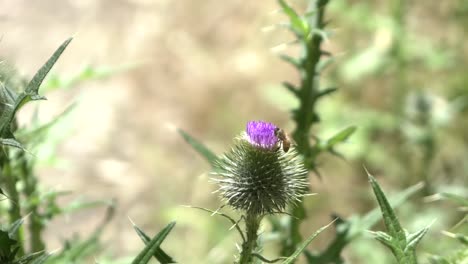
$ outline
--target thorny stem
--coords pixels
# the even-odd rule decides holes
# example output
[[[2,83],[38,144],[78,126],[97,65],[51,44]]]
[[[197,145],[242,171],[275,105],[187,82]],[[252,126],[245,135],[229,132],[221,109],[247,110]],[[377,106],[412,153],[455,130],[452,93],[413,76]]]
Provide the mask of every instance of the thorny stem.
[[[21,211],[19,199],[19,194],[16,187],[18,180],[12,172],[11,167],[11,161],[9,157],[9,150],[4,148],[0,149],[0,183],[3,183],[8,194],[10,200],[10,206],[8,210],[10,224],[21,218]],[[22,245],[22,234],[20,229],[18,237],[18,244]],[[23,256],[24,252],[24,247],[20,246],[18,254]]]
[[[24,151],[20,151],[16,159],[19,161],[19,168],[21,171],[22,180],[24,183],[24,193],[26,201],[28,201],[26,208],[25,208],[27,212],[31,214],[31,219],[28,227],[30,235],[30,246],[31,252],[36,252],[41,251],[45,249],[45,245],[42,239],[42,232],[44,228],[44,225],[39,214],[38,207],[38,203],[32,202],[30,201],[38,200],[36,196],[37,196],[37,180],[32,169],[32,164],[30,164],[26,156]]]
[[[310,131],[313,123],[319,122],[319,118],[315,111],[315,104],[319,96],[319,82],[320,74],[317,69],[322,53],[321,46],[323,39],[323,35],[314,33],[311,38],[306,40],[303,62],[304,73],[302,73],[300,89],[299,90],[300,106],[294,114],[294,119],[296,123],[296,128],[293,134],[293,138],[297,144],[297,149],[305,158],[306,166],[309,170],[313,170],[315,165],[314,163],[316,155],[318,154],[310,144]],[[303,198],[291,213],[298,218],[289,218],[288,240],[283,242],[282,254],[286,256],[291,255],[302,241],[302,237],[300,233],[300,224],[306,216],[303,202]],[[316,0],[310,5],[310,9],[316,10],[316,14],[310,17],[311,21],[310,23],[312,28],[320,31],[324,29],[325,25],[324,17],[325,13],[325,7],[330,0]]]
[[[254,256],[253,253],[257,245],[258,231],[262,217],[258,215],[250,213],[247,213],[245,218],[246,232],[246,241],[242,244],[241,253],[240,257],[239,264],[247,264],[251,263]]]
[[[297,144],[298,151],[307,158],[305,160],[311,160],[312,148],[310,145],[309,136],[312,124],[319,121],[318,117],[314,110],[319,90],[319,83],[320,73],[316,70],[321,57],[321,44],[323,40],[323,35],[313,33],[311,40],[306,40],[305,49],[305,57],[303,61],[303,66],[305,71],[302,76],[301,85],[299,90],[300,106],[297,110],[298,112],[294,116],[297,127],[293,133],[293,137]],[[316,15],[310,17],[313,30],[314,29],[322,31],[325,25],[324,18],[325,6],[328,2],[328,0],[316,0],[314,5],[310,5],[317,11]]]

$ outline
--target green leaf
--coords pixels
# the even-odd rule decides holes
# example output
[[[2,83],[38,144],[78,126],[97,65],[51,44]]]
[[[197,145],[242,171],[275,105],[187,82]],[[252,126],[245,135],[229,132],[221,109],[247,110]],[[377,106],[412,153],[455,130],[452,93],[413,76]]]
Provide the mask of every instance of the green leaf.
[[[46,123],[40,125],[36,127],[25,130],[18,131],[17,136],[21,141],[30,143],[33,142],[43,142],[46,136],[52,128],[65,118],[69,116],[71,112],[75,109],[76,105],[72,104],[66,108],[63,112],[56,116],[50,121]]]
[[[368,173],[369,181],[373,189],[374,193],[376,197],[382,213],[384,222],[390,236],[395,238],[400,241],[406,241],[405,233],[400,224],[392,208],[385,195],[378,184],[374,177]]]
[[[299,96],[299,92],[298,88],[294,85],[288,82],[284,82],[282,83],[285,88],[296,96]]]
[[[446,231],[442,231],[443,234],[449,237],[457,239],[458,241],[467,246],[468,246],[468,236],[460,233],[453,233]]]
[[[407,239],[407,244],[405,250],[406,251],[410,250],[414,250],[419,242],[428,231],[430,226],[430,225],[426,227],[417,232],[414,233],[407,236],[406,241]]]
[[[331,138],[326,141],[325,145],[325,149],[330,149],[336,145],[337,144],[345,141],[355,132],[357,128],[355,126],[352,126],[348,127],[338,133]]]
[[[42,263],[50,256],[42,251],[40,252],[36,252],[25,255],[18,259],[14,261],[14,264],[27,264],[25,263],[31,264],[35,262],[38,263]],[[48,256],[43,260],[42,259],[44,255]],[[36,262],[37,259],[40,262]]]
[[[21,144],[16,140],[11,131],[11,125],[18,110],[25,104],[30,101],[46,99],[44,97],[39,95],[38,92],[40,86],[46,76],[58,59],[68,45],[72,39],[70,38],[63,43],[53,54],[48,60],[37,72],[31,80],[26,86],[25,91],[16,96],[12,104],[4,105],[6,106],[0,117],[0,144],[13,147],[22,148]]]
[[[153,256],[161,263],[163,264],[170,263],[176,263],[174,260],[159,247],[158,247],[155,252]],[[138,235],[147,246],[150,243],[151,239],[151,238],[144,233],[141,229],[132,222],[132,224],[135,230]]]
[[[43,252],[40,256],[36,258],[31,262],[28,264],[41,264],[45,263],[50,256],[50,254]]]
[[[204,145],[200,142],[187,133],[181,129],[177,129],[178,133],[182,136],[187,143],[192,146],[194,150],[207,160],[210,164],[214,164],[214,163],[218,158],[215,154]]]
[[[329,88],[325,88],[327,89],[320,90],[317,96],[317,98],[325,96],[333,93],[339,89],[335,87],[331,87]]]
[[[378,207],[367,213],[365,216],[364,216],[355,221],[352,225],[353,227],[350,232],[349,235],[352,237],[356,236],[357,234],[369,229],[373,226],[380,220],[382,216],[380,212],[380,208]],[[418,183],[390,197],[389,202],[393,209],[399,206],[409,199],[414,194],[422,189],[424,185],[423,183]]]
[[[72,38],[70,38],[63,42],[59,47],[53,54],[49,59],[39,70],[28,84],[26,88],[26,93],[29,94],[33,95],[37,95],[40,86],[47,75],[56,62],[69,44],[72,40]]]
[[[353,240],[376,224],[382,217],[379,206],[363,216],[359,216],[355,215],[347,219],[343,219],[336,221],[335,236],[332,242],[328,245],[326,249],[318,253],[307,252],[306,255],[309,263],[340,263],[342,260],[341,254],[344,248]],[[396,208],[404,202],[411,196],[423,188],[423,183],[418,183],[418,184],[411,186],[404,190],[392,196],[389,200],[392,207]]]
[[[17,245],[17,241],[13,239],[9,236],[9,233],[2,230],[0,230],[0,258],[7,258],[11,260],[13,259],[16,252],[14,252]]]
[[[295,260],[305,249],[312,241],[316,237],[323,231],[333,224],[335,220],[324,226],[322,227],[313,234],[299,245],[295,252],[284,261],[283,264],[289,264],[294,262]]]
[[[441,193],[441,196],[447,199],[458,203],[463,206],[468,206],[468,198],[464,196],[450,193]]]
[[[21,149],[25,150],[24,149],[20,142],[19,143],[16,139],[10,138],[0,138],[0,145],[3,145],[17,148]]]
[[[378,240],[389,248],[397,259],[398,263],[413,264],[417,264],[416,254],[415,250],[418,243],[428,230],[430,225],[427,227],[413,234],[407,233],[401,226],[393,210],[375,178],[366,171],[368,175],[369,180],[382,212],[384,222],[388,233],[382,232],[372,232]]]
[[[291,26],[291,30],[299,36],[307,36],[309,31],[309,26],[305,20],[300,16],[296,13],[296,11],[283,0],[279,0],[279,3],[282,8],[284,12],[289,18]]]
[[[175,222],[171,222],[154,237],[138,255],[132,262],[132,264],[145,264],[149,262],[151,258],[155,253],[157,251],[161,244],[173,228],[175,226]]]
[[[14,103],[15,99],[17,96],[16,92],[15,91],[4,86],[3,83],[0,82],[0,110],[4,110],[2,109],[6,106],[10,106],[11,107]]]
[[[290,56],[288,55],[282,54],[278,56],[284,61],[285,61],[289,63],[295,67],[300,69],[302,67],[302,63],[301,60]]]
[[[431,264],[451,264],[450,261],[449,262],[446,258],[439,256],[431,256],[430,260],[429,258]]]
[[[21,218],[17,220],[13,223],[11,225],[8,230],[8,234],[10,238],[15,239],[16,239],[16,235],[19,229],[22,225],[23,224],[25,219],[28,216]]]
[[[317,68],[317,72],[321,73],[322,72],[327,68],[334,62],[335,62],[335,58],[333,57],[330,57],[322,59],[318,62]]]

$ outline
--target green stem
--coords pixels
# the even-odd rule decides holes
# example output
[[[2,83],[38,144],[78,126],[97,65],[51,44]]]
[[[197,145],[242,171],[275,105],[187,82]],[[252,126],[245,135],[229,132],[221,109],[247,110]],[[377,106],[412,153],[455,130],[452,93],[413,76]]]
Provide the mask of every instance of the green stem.
[[[0,180],[4,185],[9,198],[11,200],[9,209],[8,210],[9,218],[9,222],[12,223],[20,219],[21,217],[21,211],[19,198],[19,194],[16,187],[18,180],[12,172],[11,165],[11,161],[9,157],[9,149],[1,149],[0,156]],[[18,255],[24,255],[24,248],[22,244],[22,232],[20,231],[18,235],[18,242],[20,245]]]
[[[394,0],[392,8],[393,12],[393,18],[396,24],[395,27],[395,40],[392,51],[394,57],[395,57],[397,79],[394,102],[394,107],[395,113],[397,117],[403,117],[404,101],[405,97],[409,88],[407,72],[408,72],[408,66],[405,49],[406,37],[406,0]]]
[[[410,250],[405,252],[402,250],[397,250],[399,251],[394,251],[394,254],[399,264],[415,264],[419,263],[417,261],[416,255],[414,250]]]
[[[37,197],[37,179],[34,174],[32,167],[32,160],[28,160],[24,152],[19,152],[16,159],[20,162],[19,167],[21,171],[22,180],[24,183],[24,187],[23,192],[26,201],[28,201],[26,208],[25,207],[26,212],[31,214],[31,220],[28,227],[29,231],[30,239],[30,246],[31,252],[36,252],[41,251],[45,249],[45,245],[42,239],[42,233],[44,226],[38,211],[38,203],[33,201],[39,201],[39,197]]]
[[[304,56],[302,60],[304,71],[302,75],[301,85],[299,91],[300,106],[294,118],[297,126],[293,133],[293,137],[297,144],[298,151],[306,157],[306,161],[310,159],[311,149],[309,137],[311,126],[315,123],[319,121],[319,119],[315,111],[315,104],[318,97],[320,73],[316,70],[322,54],[321,45],[323,38],[320,34],[312,33],[312,37],[305,39]],[[315,30],[323,30],[325,25],[324,21],[325,7],[329,0],[316,0],[314,5],[310,5],[317,11],[316,15],[311,17],[311,27]]]
[[[319,122],[319,118],[315,110],[315,103],[319,97],[320,85],[320,74],[317,69],[318,64],[322,55],[321,45],[323,40],[323,36],[319,34],[313,33],[311,38],[305,39],[304,56],[302,60],[304,70],[299,91],[300,106],[294,115],[294,119],[296,123],[296,128],[292,135],[297,145],[298,152],[305,157],[306,167],[310,170],[315,169],[315,159],[318,154],[310,144],[310,131],[313,124]],[[293,209],[292,214],[296,217],[289,217],[288,232],[288,240],[283,241],[282,255],[287,256],[293,254],[297,247],[302,241],[302,237],[300,233],[300,224],[306,217],[304,206],[302,201]],[[312,29],[320,31],[324,29],[325,25],[324,17],[325,13],[325,7],[330,0],[317,0],[312,1],[309,9],[316,10],[316,14],[310,18],[310,24]]]
[[[424,196],[428,196],[434,192],[432,183],[429,176],[431,171],[429,166],[432,164],[434,156],[436,146],[436,142],[434,137],[434,133],[429,125],[425,128],[428,134],[421,147],[423,150],[423,155],[422,162],[418,165],[420,166],[419,171],[420,175],[418,180],[421,179],[425,182],[422,194]]]
[[[241,253],[240,257],[239,264],[247,264],[252,263],[253,258],[252,254],[257,246],[258,231],[262,217],[255,214],[247,213],[245,220],[246,230],[246,241],[242,245]]]

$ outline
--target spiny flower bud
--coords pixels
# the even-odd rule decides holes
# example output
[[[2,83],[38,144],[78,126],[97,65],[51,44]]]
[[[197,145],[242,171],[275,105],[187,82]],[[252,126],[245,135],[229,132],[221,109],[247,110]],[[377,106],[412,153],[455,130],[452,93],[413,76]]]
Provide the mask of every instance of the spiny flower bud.
[[[282,212],[288,204],[292,204],[299,200],[308,190],[307,171],[303,164],[303,160],[293,148],[286,152],[280,148],[281,141],[277,136],[278,127],[270,123],[259,121],[252,121],[247,123],[246,131],[236,138],[234,145],[230,151],[226,153],[216,162],[213,174],[219,177],[213,180],[219,184],[219,192],[226,203],[236,209],[245,211],[249,214],[255,214],[259,215],[267,213]]]

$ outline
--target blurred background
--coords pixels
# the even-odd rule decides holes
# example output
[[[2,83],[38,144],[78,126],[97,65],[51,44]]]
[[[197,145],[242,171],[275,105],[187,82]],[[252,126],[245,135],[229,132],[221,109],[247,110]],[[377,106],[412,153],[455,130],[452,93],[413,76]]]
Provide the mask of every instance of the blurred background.
[[[72,35],[74,39],[54,68],[42,92],[49,100],[27,106],[20,116],[20,123],[27,124],[38,104],[40,121],[51,120],[75,102],[77,106],[52,132],[37,153],[43,189],[73,191],[60,201],[116,199],[116,215],[105,230],[102,249],[94,255],[97,260],[133,257],[143,246],[129,219],[152,235],[172,220],[178,221],[176,227],[162,247],[180,263],[231,263],[238,238],[226,220],[180,205],[192,205],[215,209],[221,204],[209,179],[210,166],[180,136],[174,128],[182,128],[217,153],[223,153],[249,120],[268,120],[292,132],[294,128],[289,111],[298,103],[279,83],[298,80],[297,71],[277,58],[280,53],[296,53],[297,48],[285,44],[295,40],[286,30],[270,27],[287,20],[278,10],[277,1],[214,1],[129,0],[71,1],[19,1],[0,0],[0,56],[4,64],[14,65],[18,75],[30,78],[61,42]],[[340,90],[319,104],[320,124],[314,128],[314,135],[325,138],[350,125],[358,126],[357,132],[337,149],[345,159],[325,154],[320,156],[319,171],[322,179],[311,173],[312,191],[320,194],[305,201],[309,217],[302,230],[306,236],[330,221],[331,212],[345,217],[366,212],[375,207],[363,165],[380,180],[386,192],[391,194],[423,180],[425,189],[398,210],[402,222],[410,229],[435,220],[428,239],[422,240],[423,251],[437,252],[445,250],[434,241],[445,238],[439,232],[456,224],[463,217],[450,202],[424,202],[424,197],[438,192],[467,193],[468,179],[468,74],[468,2],[463,0],[441,1],[358,1],[332,0],[328,9],[330,37],[324,44],[324,48],[335,55],[334,63],[323,76],[322,87],[335,86]],[[59,249],[64,238],[88,233],[104,218],[104,208],[96,207],[53,220],[47,233],[48,250]],[[385,257],[391,259],[384,246],[365,236],[346,249],[346,258],[352,263],[379,263]],[[333,230],[327,230],[309,247],[319,250],[332,238]],[[297,10],[305,10],[306,1],[290,0]],[[275,256],[273,245],[269,255]]]

